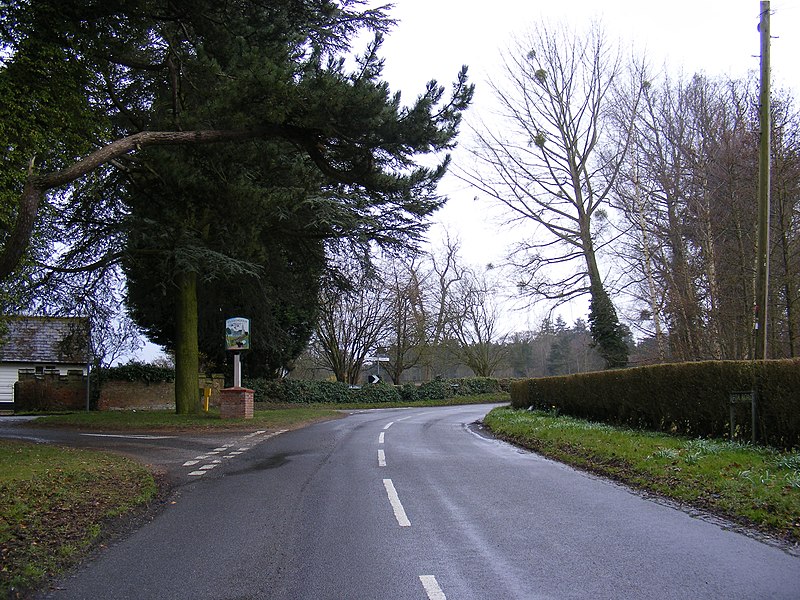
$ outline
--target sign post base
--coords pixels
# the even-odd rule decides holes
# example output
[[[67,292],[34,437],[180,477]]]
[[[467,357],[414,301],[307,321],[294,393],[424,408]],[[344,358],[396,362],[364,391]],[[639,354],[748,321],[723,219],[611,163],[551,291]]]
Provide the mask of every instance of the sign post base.
[[[253,419],[253,411],[254,391],[248,388],[236,387],[225,388],[220,391],[220,415],[222,419],[238,418]]]

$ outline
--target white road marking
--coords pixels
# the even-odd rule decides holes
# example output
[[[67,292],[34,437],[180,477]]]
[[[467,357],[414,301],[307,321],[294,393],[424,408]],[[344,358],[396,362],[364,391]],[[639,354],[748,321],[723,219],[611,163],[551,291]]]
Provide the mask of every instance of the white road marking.
[[[134,439],[150,440],[171,439],[177,436],[160,436],[136,434],[109,434],[87,433],[83,433],[79,435],[90,437],[104,437],[111,438]]]
[[[379,438],[378,443],[380,444],[384,444],[385,438],[385,432],[381,432],[379,435]]]
[[[239,441],[230,442],[196,457],[192,460],[187,460],[182,466],[189,467],[196,465],[201,461],[212,459],[211,463],[203,465],[197,470],[190,472],[189,475],[194,476],[201,476],[223,462],[221,459],[229,459],[242,454],[252,448],[248,446],[241,447],[236,450],[231,450],[244,440],[266,433],[266,430],[260,430],[243,436]],[[107,437],[130,437],[144,439],[161,439],[161,437],[151,436],[122,436],[99,434],[83,434],[86,435],[104,435]],[[264,440],[286,432],[286,430],[280,430],[271,433],[263,437]],[[223,452],[228,452],[221,457],[215,456]],[[164,438],[174,437],[176,436],[161,436]]]
[[[391,479],[383,479],[383,483],[395,516],[400,527],[405,527],[411,526],[411,523],[407,516]]]
[[[383,449],[379,449],[378,452],[378,466],[382,467],[386,467],[386,462],[385,453]]]
[[[411,418],[418,417],[429,413],[425,412],[422,412],[424,413],[419,413],[414,415],[410,415],[396,420],[398,421],[402,421],[407,420]]]
[[[419,578],[425,590],[429,600],[446,600],[446,598],[434,575],[420,575]]]
[[[392,426],[394,422],[390,422],[382,428],[384,429],[382,430],[387,430]]]

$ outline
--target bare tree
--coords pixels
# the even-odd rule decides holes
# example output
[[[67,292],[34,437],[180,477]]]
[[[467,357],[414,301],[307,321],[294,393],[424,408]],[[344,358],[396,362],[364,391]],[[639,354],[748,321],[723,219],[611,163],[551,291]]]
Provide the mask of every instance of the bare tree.
[[[407,370],[417,365],[422,358],[426,340],[425,321],[426,309],[423,298],[424,274],[422,270],[419,257],[414,256],[404,260],[398,259],[390,260],[383,268],[383,280],[385,285],[388,315],[386,349],[389,360],[385,367],[395,385],[400,384],[402,375]]]
[[[367,356],[383,344],[390,317],[389,304],[383,285],[372,275],[351,266],[349,273],[352,286],[345,290],[334,282],[326,282],[321,291],[319,318],[312,342],[314,354],[322,361],[324,367],[332,371],[337,380],[351,384],[357,383]]]
[[[511,222],[534,226],[529,237],[512,252],[511,261],[521,272],[520,290],[532,296],[564,302],[585,294],[591,295],[591,334],[610,368],[628,363],[623,331],[607,291],[597,257],[598,243],[593,217],[602,215],[629,141],[630,129],[615,140],[605,134],[603,116],[617,93],[624,93],[631,104],[637,105],[642,91],[641,72],[623,69],[620,54],[607,43],[602,29],[596,25],[582,37],[564,27],[540,23],[528,36],[517,41],[505,57],[505,84],[491,83],[504,117],[502,126],[483,125],[475,134],[477,142],[473,152],[478,165],[472,170],[462,170],[460,177],[509,210]],[[615,152],[599,153],[602,143],[613,144]]]
[[[449,328],[451,299],[462,276],[458,253],[460,248],[460,242],[447,234],[443,249],[438,253],[432,253],[427,256],[427,263],[421,270],[419,281],[421,293],[421,302],[416,316],[424,331],[425,339],[420,363],[423,368],[424,380],[430,380],[434,372],[448,366],[444,364],[445,354],[441,351],[446,345]]]
[[[490,269],[482,273],[478,273],[469,268],[460,268],[460,278],[448,303],[449,325],[448,330],[458,343],[456,350],[458,357],[479,377],[491,377],[496,369],[508,357],[505,342],[507,335],[502,329],[500,323],[501,312],[497,300],[497,287],[491,276]]]

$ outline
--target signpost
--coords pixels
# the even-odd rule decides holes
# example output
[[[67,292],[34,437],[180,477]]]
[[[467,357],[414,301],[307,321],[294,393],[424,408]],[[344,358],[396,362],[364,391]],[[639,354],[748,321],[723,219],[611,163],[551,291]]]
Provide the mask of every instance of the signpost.
[[[234,352],[234,387],[241,387],[241,372],[240,353],[241,351],[250,349],[250,320],[246,318],[237,317],[226,319],[225,339],[226,337],[226,349]]]
[[[376,384],[381,382],[380,373],[380,362],[388,362],[391,360],[387,357],[378,356],[370,357],[369,356],[365,358],[365,365],[377,364],[376,373],[368,377],[368,382],[371,384]]]
[[[250,350],[250,319],[235,316],[226,320],[225,335],[226,349],[234,352],[234,362],[233,387],[221,390],[220,413],[221,418],[243,418],[248,419],[253,418],[253,412],[254,390],[242,388],[240,355],[241,351]]]

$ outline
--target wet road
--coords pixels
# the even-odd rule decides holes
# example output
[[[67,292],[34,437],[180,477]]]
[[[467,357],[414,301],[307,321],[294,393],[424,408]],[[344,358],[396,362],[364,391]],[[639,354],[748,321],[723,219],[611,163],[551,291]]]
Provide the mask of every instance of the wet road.
[[[277,435],[242,432],[227,440],[216,438],[218,454],[198,453],[197,440],[138,440],[136,444],[170,445],[176,454],[175,469],[199,470],[200,462],[183,468],[189,454],[217,462],[202,475],[185,475],[177,500],[140,530],[103,551],[96,560],[67,577],[43,597],[61,599],[97,598],[252,599],[391,599],[700,598],[797,598],[800,587],[800,558],[725,527],[639,496],[620,486],[580,472],[484,436],[472,425],[491,407],[468,407],[375,410]]]

